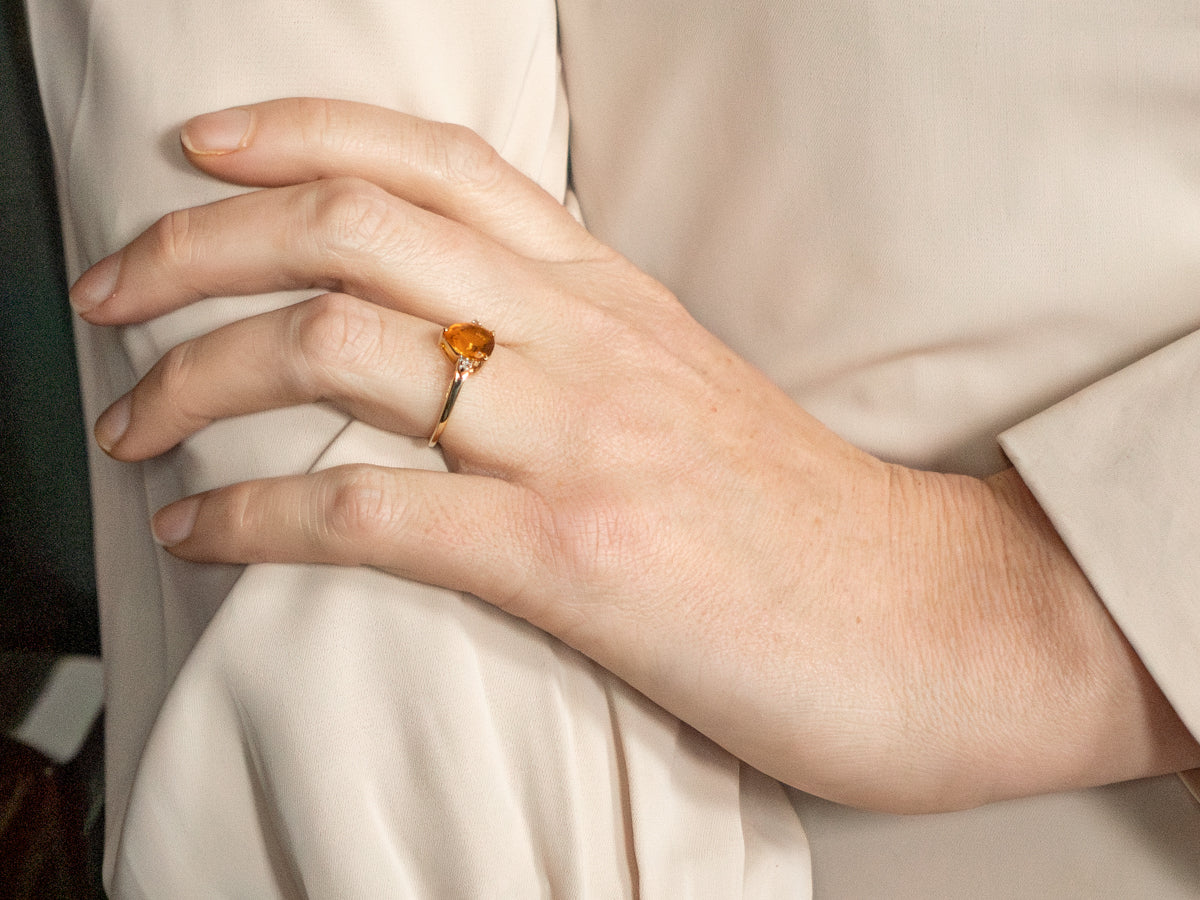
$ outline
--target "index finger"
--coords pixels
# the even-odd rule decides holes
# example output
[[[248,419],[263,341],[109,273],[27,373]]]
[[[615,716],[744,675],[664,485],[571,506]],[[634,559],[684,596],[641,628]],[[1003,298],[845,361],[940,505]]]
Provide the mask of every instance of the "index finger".
[[[369,104],[309,98],[291,98],[244,106],[198,116],[182,126],[181,141],[191,163],[206,173],[238,185],[273,187],[344,176],[362,178],[407,201],[475,228],[517,253],[537,259],[560,260],[575,258],[587,249],[591,240],[557,199],[508,163],[481,136],[463,126],[431,121]]]

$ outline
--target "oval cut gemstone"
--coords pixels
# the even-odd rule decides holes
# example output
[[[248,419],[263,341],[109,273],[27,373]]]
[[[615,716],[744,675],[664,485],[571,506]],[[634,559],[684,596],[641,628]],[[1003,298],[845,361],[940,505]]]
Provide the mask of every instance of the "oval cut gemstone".
[[[477,323],[458,323],[449,326],[442,331],[442,342],[448,350],[459,357],[479,361],[486,360],[494,350],[494,336],[492,332]]]

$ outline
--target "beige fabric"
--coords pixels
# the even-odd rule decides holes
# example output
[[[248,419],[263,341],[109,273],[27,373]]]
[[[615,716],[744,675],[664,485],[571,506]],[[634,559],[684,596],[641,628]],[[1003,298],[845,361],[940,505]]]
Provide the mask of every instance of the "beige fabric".
[[[1200,557],[1197,551],[1197,505],[1200,489],[1200,331],[1175,342],[1006,433],[1006,449],[1096,587],[1116,619],[1194,734],[1200,731]]]
[[[1067,0],[1050,3],[996,3],[989,0],[818,0],[806,3],[640,0],[559,0],[560,32],[571,114],[573,183],[590,228],[670,285],[700,320],[771,374],[804,406],[861,447],[909,465],[987,474],[1005,465],[996,435],[1095,382],[1097,386],[1008,433],[1007,446],[1184,719],[1200,730],[1200,481],[1197,463],[1200,382],[1200,261],[1200,7],[1189,0]],[[1198,808],[1174,778],[1003,805],[953,816],[904,819],[858,813],[797,797],[812,842],[816,897],[1194,897],[1200,895]]]
[[[106,875],[113,897],[661,897],[808,896],[806,839],[785,793],[554,640],[472,599],[365,571],[289,566],[220,569],[182,565],[154,547],[145,524],[151,511],[175,497],[227,481],[356,461],[437,468],[441,458],[418,442],[382,434],[323,407],[307,407],[220,423],[161,460],[140,467],[118,466],[97,453],[93,460],[103,638],[108,680],[108,839]],[[471,125],[554,194],[565,193],[567,129],[557,65],[554,7],[550,0],[494,4],[465,0],[392,2],[59,0],[28,5],[56,161],[71,275],[115,249],[169,209],[217,198],[232,190],[190,172],[178,150],[177,127],[192,114],[250,101],[301,93],[364,100]],[[230,319],[289,301],[293,296],[211,300],[139,328],[77,330],[86,409],[92,419],[174,342]]]
[[[1148,433],[1175,435],[1196,391],[1160,371],[1154,357],[1109,382],[1101,379],[1200,328],[1200,180],[1196,179],[1200,11],[1184,0],[999,4],[977,0],[761,3],[560,0],[559,17],[572,119],[573,178],[590,227],[670,284],[703,321],[833,427],[872,452],[912,464],[986,474],[1004,464],[996,434],[1096,382],[1096,389],[1010,433],[1007,444],[1182,714],[1195,724],[1194,553],[1198,498],[1174,437],[1158,452]],[[629,809],[639,879],[649,895],[729,895],[780,896],[803,880],[802,840],[772,789],[554,644],[463,599],[406,587],[377,575],[291,567],[222,572],[179,566],[152,549],[143,522],[156,504],[219,480],[357,457],[430,464],[410,447],[315,408],[218,426],[167,461],[131,471],[96,459],[105,637],[111,696],[111,817],[118,896],[185,896],[216,878],[234,896],[380,894],[451,896],[493,890],[496,895],[622,893],[606,864],[626,860],[620,818]],[[248,27],[247,3],[155,3],[33,4],[35,40],[63,187],[74,269],[116,246],[163,209],[214,195],[173,155],[171,129],[187,114],[276,92],[325,92],[394,104],[441,98],[433,113],[471,123],[560,190],[553,98],[523,105],[537,84],[550,91],[549,10],[438,3],[418,22],[400,20],[415,4],[342,5],[336,17],[314,1],[254,7],[269,28]],[[936,817],[877,817],[794,796],[812,836],[817,897],[1193,897],[1200,893],[1200,824],[1178,779],[1158,779]],[[174,339],[260,304],[219,301],[149,328],[79,334],[91,416]],[[1107,469],[1071,469],[1081,447],[1113,460],[1121,405],[1138,412],[1139,456],[1120,497],[1149,496],[1140,515],[1169,524],[1174,556],[1134,538],[1109,544],[1123,501],[1092,524]],[[466,32],[506,52],[448,56]],[[647,767],[628,767],[628,799],[613,768],[618,749]],[[433,22],[454,39],[413,42]],[[541,66],[508,68],[513,46]],[[1166,351],[1187,372],[1188,342]],[[1118,571],[1119,596],[1094,573]],[[479,674],[447,687],[445,672]],[[765,885],[773,862],[791,869]]]

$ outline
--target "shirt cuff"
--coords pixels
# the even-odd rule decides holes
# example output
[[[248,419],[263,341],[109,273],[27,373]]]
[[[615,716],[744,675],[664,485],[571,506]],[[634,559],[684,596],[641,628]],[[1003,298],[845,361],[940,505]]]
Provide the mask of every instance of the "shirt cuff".
[[[1200,735],[1200,330],[1173,343],[1008,430],[1000,438],[1002,446],[1118,624],[1188,729]]]

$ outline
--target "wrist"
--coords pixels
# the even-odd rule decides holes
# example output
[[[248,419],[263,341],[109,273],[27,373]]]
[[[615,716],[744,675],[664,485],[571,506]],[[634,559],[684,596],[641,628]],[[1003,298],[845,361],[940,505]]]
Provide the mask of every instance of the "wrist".
[[[1052,523],[1015,469],[1011,468],[988,479],[986,483],[996,502],[1024,535],[1024,544],[1037,547],[1041,554],[1041,588],[1066,611],[1065,620],[1090,640],[1081,643],[1091,681],[1108,689],[1098,695],[1107,702],[1108,712],[1101,706],[1096,711],[1093,734],[1097,757],[1092,774],[1080,783],[1096,784],[1176,772],[1200,765],[1200,744],[1183,724],[1059,536]],[[1046,637],[1053,642],[1053,632]]]
[[[1101,784],[1171,771],[1196,764],[1199,748],[1172,711],[1017,472],[1011,469],[987,480],[902,470],[893,476],[892,546],[907,548],[898,558],[903,621],[917,671],[908,672],[901,697],[934,693],[936,702],[914,703],[913,739],[923,741],[938,781],[927,789],[931,803],[950,808],[1023,795]]]

